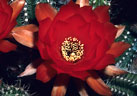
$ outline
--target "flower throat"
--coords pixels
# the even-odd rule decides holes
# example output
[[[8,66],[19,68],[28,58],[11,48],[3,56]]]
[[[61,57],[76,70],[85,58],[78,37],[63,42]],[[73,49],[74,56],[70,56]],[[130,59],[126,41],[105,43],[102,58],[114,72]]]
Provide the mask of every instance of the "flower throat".
[[[65,60],[71,62],[75,63],[82,58],[82,57],[84,53],[84,44],[81,44],[81,40],[80,42],[77,38],[73,37],[75,38],[69,37],[64,39],[66,40],[62,43],[61,50],[62,55]]]

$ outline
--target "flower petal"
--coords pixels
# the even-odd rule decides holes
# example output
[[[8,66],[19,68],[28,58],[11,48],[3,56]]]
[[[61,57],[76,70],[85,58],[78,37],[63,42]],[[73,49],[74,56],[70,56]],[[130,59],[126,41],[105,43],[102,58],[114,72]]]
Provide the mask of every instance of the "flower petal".
[[[118,29],[118,31],[115,38],[117,38],[124,32],[125,26],[119,25],[115,27],[119,28]]]
[[[77,13],[81,15],[85,20],[86,22],[91,23],[93,19],[94,20],[97,20],[97,17],[95,13],[93,12],[92,7],[93,6],[86,6],[79,8],[77,11]],[[86,10],[86,11],[85,12],[85,10]]]
[[[9,25],[5,27],[7,27],[4,31],[4,33],[0,34],[0,39],[2,39],[7,36],[8,36],[8,35],[12,29],[16,24],[16,22],[14,21],[12,22],[9,24],[7,24]]]
[[[42,61],[41,59],[37,59],[35,60],[31,63],[25,68],[24,72],[23,72],[17,77],[22,77],[30,75],[34,75],[32,74],[36,73],[37,67]]]
[[[48,55],[46,45],[42,42],[39,40],[38,39],[37,46],[38,47],[41,57],[43,58],[41,59],[48,60],[50,59]]]
[[[95,20],[97,18],[95,13],[92,11],[92,7],[90,6],[85,6],[81,8],[80,7],[79,5],[74,3],[75,2],[70,1],[67,5],[64,6],[63,5],[55,18],[55,20],[59,19],[57,20],[63,20],[64,21],[69,18],[76,14],[78,14],[82,16],[85,20],[85,21],[90,22],[92,21],[90,20]],[[67,13],[66,11],[67,9]]]
[[[109,6],[101,6],[97,7],[94,11],[96,14],[98,18],[98,21],[101,22],[106,22],[110,21],[109,12],[108,13]]]
[[[45,40],[45,39],[47,35],[47,33],[49,29],[52,22],[50,18],[47,18],[39,22],[39,30],[38,34],[39,36],[39,40],[43,41],[41,42],[46,42],[47,43],[49,41]],[[45,28],[45,26],[46,26],[46,27]]]
[[[4,12],[5,13],[10,17],[6,19],[10,19],[11,17],[11,15],[13,11],[11,7],[9,5],[7,1],[8,0],[0,0],[0,11]]]
[[[61,7],[58,13],[55,18],[56,21],[57,19],[60,20],[60,19],[64,21],[65,20],[72,16],[76,13],[78,8],[79,8],[79,5],[76,4],[71,0],[69,3],[64,6]],[[66,13],[66,11],[67,11],[67,12]]]
[[[53,44],[53,42],[57,44],[58,42],[58,44],[62,43],[63,42],[65,38],[71,37],[75,36],[73,35],[75,34],[73,29],[70,24],[67,23],[62,21],[58,20],[52,27],[50,30],[49,36],[50,42],[51,43]],[[63,25],[63,29],[62,27]],[[57,45],[59,46],[61,45]]]
[[[85,6],[89,6],[89,0],[76,0],[76,4],[79,4],[81,8],[82,7]]]
[[[99,62],[95,63],[97,65],[94,65],[94,69],[96,70],[100,70],[105,68],[106,66],[110,64],[114,64],[115,63],[115,59],[113,55],[109,54],[105,54]]]
[[[3,12],[0,12],[0,20],[1,18],[0,27],[0,35],[3,34],[3,31],[4,33],[6,26],[7,28],[6,23],[6,22],[10,22],[7,20],[8,16],[8,15]]]
[[[0,51],[6,53],[11,51],[16,50],[17,46],[14,44],[6,40],[0,40]]]
[[[39,22],[47,18],[51,18],[49,19],[53,20],[57,13],[57,10],[53,8],[50,4],[46,3],[40,3],[36,5],[35,11],[36,17]]]
[[[23,26],[19,27],[16,27],[13,29],[11,35],[12,33],[12,35],[15,39],[15,40],[23,45],[31,48],[35,46],[35,43],[37,39],[37,33],[36,32],[38,31],[38,27],[35,25],[32,24]]]
[[[5,36],[6,38],[6,36],[15,25],[16,24],[15,20],[14,22],[10,22],[11,17],[12,13],[12,9],[6,0],[1,0],[0,3],[0,20],[1,18],[0,27],[0,39],[3,39]]]
[[[51,96],[65,96],[67,90],[67,86],[69,81],[69,76],[64,74],[61,74],[57,75],[54,86],[53,87],[51,94]]]
[[[108,65],[104,70],[104,74],[105,74],[109,76],[114,76],[124,74],[128,72],[123,70],[122,70],[113,65]]]
[[[32,75],[35,73],[36,73],[36,68],[33,67],[32,63],[30,63],[25,69],[25,71],[21,73],[18,77],[22,77]]]
[[[74,77],[79,78],[82,80],[84,80],[88,77],[90,76],[89,72],[85,71],[73,71],[69,73],[70,75]]]
[[[29,25],[19,26],[21,27],[16,27],[13,29],[12,30],[13,33],[17,33],[15,32],[22,30],[27,30],[33,32],[38,32],[38,26],[33,24],[27,24]]]
[[[36,75],[36,79],[37,79],[45,83],[46,82],[47,82],[56,75],[56,72],[49,64],[52,62],[48,61],[46,63],[42,63],[38,66]]]
[[[12,17],[11,16],[11,21],[17,18],[17,17],[21,11],[24,6],[25,2],[25,0],[15,0],[11,5],[11,6],[13,10]]]
[[[78,28],[79,27],[85,24],[86,24],[86,22],[82,16],[78,14],[76,14],[66,20],[67,23],[72,24],[72,27]]]
[[[98,75],[97,73],[92,71],[91,73],[91,77],[90,75],[86,80],[87,84],[95,91],[99,94],[105,96],[111,96],[112,94],[110,89]]]
[[[105,36],[103,37],[108,41],[109,47],[114,41],[117,33],[117,29],[112,23],[108,22],[106,23],[104,23],[104,32]]]
[[[114,42],[111,47],[107,52],[107,54],[111,54],[115,56],[113,57],[118,57],[119,56],[130,47],[130,44],[123,42]]]
[[[106,52],[109,48],[109,47],[106,40],[101,40],[98,45],[96,51],[95,59],[97,60],[97,61],[101,59],[99,58],[102,58]],[[103,49],[100,49],[101,48]]]

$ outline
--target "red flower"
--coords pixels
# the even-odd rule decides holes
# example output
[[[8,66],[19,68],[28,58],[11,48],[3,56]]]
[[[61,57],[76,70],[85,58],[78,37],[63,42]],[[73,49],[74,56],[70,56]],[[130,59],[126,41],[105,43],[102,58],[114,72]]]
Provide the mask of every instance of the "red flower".
[[[11,21],[12,13],[13,11],[10,5],[9,6],[7,0],[1,0],[0,3],[0,21],[1,19],[0,26],[0,39],[3,39],[6,35],[7,37],[7,35],[15,25],[16,23],[16,21],[14,20]]]
[[[5,38],[16,24],[16,19],[18,15],[22,9],[24,5],[25,1],[23,0],[15,0],[10,6],[7,1],[8,0],[0,0],[0,21],[1,19],[0,24],[0,39],[1,41],[0,40],[0,44],[1,48],[0,46],[0,51],[4,52],[8,52],[9,50],[16,49],[16,45],[9,43],[11,42],[6,41],[6,42],[3,40],[1,40],[2,39]],[[11,47],[8,47],[9,46]]]
[[[44,82],[47,82],[56,75],[55,83],[52,90],[51,95],[56,96],[64,96],[66,92],[70,76],[76,77],[84,80],[89,86],[91,88],[99,94],[103,96],[111,96],[112,94],[110,89],[104,82],[95,70],[101,70],[102,73],[107,75],[112,76],[118,75],[126,73],[125,71],[108,64],[114,63],[114,58],[120,56],[126,49],[130,47],[130,45],[126,43],[122,42],[114,42],[115,37],[118,37],[122,32],[121,28],[117,30],[114,25],[109,22],[108,6],[102,6],[98,7],[94,10],[90,7],[88,7],[89,3],[89,0],[76,0],[76,5],[72,2],[62,7],[57,15],[57,11],[48,4],[44,3],[39,3],[36,7],[36,16],[39,23],[39,36],[37,45],[40,52],[41,56],[45,61],[37,62],[39,65],[37,69],[37,74],[36,78]],[[31,63],[20,76],[23,76],[33,74],[36,68]],[[81,82],[75,82],[78,83],[78,88],[80,88],[79,92],[82,96],[87,94]],[[85,6],[87,7],[82,7]]]
[[[75,4],[72,2],[62,7],[54,19],[52,20],[49,18],[39,21],[40,26],[39,33],[39,40],[37,44],[40,51],[40,53],[43,59],[47,60],[48,64],[59,73],[64,73],[81,79],[85,79],[89,74],[88,72],[91,70],[99,70],[103,69],[109,64],[115,63],[114,62],[114,57],[112,54],[108,54],[107,52],[110,48],[111,45],[114,41],[116,34],[117,30],[118,29],[114,27],[114,25],[109,22],[108,7],[109,6],[101,6],[95,9],[96,10],[91,10],[92,8],[91,6],[87,6],[80,8],[79,5]]]

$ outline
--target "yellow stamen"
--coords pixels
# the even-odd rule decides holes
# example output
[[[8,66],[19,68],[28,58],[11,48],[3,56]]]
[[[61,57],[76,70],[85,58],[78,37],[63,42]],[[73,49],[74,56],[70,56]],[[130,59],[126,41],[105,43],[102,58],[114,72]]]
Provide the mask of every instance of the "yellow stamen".
[[[61,48],[61,52],[63,57],[66,61],[73,62],[74,63],[81,59],[84,53],[84,44],[81,44],[81,40],[80,42],[77,38],[73,37],[75,38],[69,37],[67,38],[65,38],[65,40],[62,44]]]

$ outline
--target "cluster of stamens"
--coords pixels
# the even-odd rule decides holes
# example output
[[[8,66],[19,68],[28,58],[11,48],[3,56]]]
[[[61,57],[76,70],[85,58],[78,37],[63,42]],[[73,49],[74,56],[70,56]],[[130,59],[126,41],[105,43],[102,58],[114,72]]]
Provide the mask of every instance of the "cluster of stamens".
[[[69,37],[67,38],[65,38],[65,40],[62,44],[61,48],[61,52],[63,57],[66,61],[73,62],[74,63],[81,59],[83,54],[84,54],[84,44],[81,44],[81,40],[80,42],[77,38],[73,37],[75,38]]]

